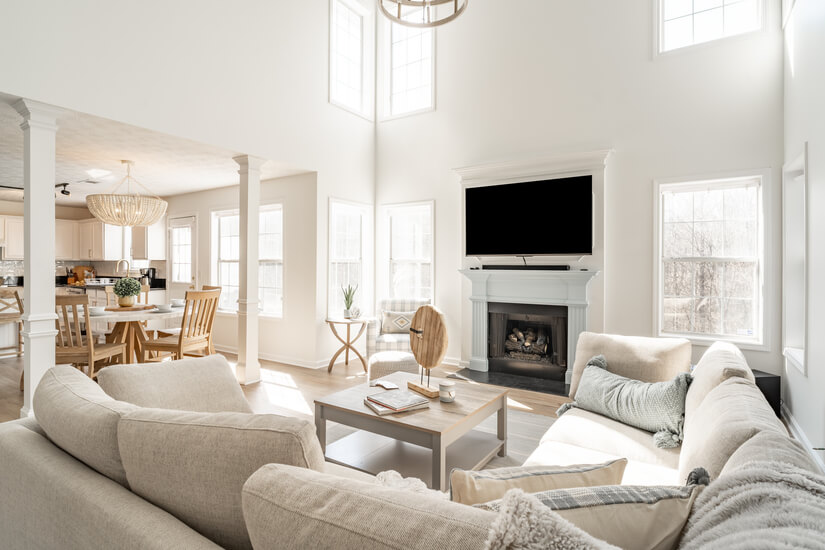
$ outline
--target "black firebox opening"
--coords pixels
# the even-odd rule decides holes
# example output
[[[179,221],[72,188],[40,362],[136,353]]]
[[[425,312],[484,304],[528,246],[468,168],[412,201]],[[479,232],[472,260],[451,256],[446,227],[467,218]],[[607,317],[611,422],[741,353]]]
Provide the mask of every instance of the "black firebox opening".
[[[567,308],[562,306],[526,304],[488,303],[488,366],[490,372],[498,372],[543,379],[564,381],[566,369],[567,345]]]

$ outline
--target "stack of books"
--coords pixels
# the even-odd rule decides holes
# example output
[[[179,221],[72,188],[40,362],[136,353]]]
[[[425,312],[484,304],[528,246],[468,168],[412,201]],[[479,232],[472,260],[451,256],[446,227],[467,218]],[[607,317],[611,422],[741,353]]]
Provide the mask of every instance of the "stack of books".
[[[407,391],[388,391],[367,396],[364,401],[367,406],[377,414],[381,416],[397,413],[421,409],[429,407],[429,400],[423,396]]]

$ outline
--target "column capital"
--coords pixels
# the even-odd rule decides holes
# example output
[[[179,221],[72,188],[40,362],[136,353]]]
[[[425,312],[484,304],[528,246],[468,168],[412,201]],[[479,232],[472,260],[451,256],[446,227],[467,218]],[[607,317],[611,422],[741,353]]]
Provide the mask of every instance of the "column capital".
[[[57,119],[66,113],[66,110],[55,106],[24,98],[22,98],[11,105],[24,119],[20,126],[25,130],[32,126],[43,128],[50,128],[57,129]]]
[[[262,158],[249,155],[239,155],[232,158],[240,167],[239,173],[246,171],[259,171],[261,167],[268,160]]]

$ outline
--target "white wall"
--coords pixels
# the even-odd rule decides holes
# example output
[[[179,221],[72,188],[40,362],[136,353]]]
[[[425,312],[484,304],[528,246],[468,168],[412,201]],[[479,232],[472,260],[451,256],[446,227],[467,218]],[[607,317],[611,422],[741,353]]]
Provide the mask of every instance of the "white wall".
[[[778,1],[769,0],[767,31],[653,58],[653,3],[649,0],[550,2],[511,0],[508,2],[474,1],[459,19],[437,30],[437,109],[430,113],[385,122],[378,125],[376,204],[436,199],[436,303],[445,311],[451,336],[448,357],[469,358],[470,307],[468,286],[457,272],[461,264],[460,189],[452,168],[559,153],[613,148],[605,183],[605,258],[598,284],[604,285],[604,303],[596,305],[590,325],[623,334],[653,335],[653,180],[734,170],[771,168],[774,179],[766,196],[775,202],[770,213],[779,216],[779,178],[782,162],[782,51]],[[747,353],[752,367],[780,372],[779,325],[770,314],[772,351]],[[778,261],[767,277],[770,292],[779,293],[780,273]],[[778,218],[771,236],[775,251],[780,251]]]
[[[813,447],[825,447],[825,401],[822,396],[825,385],[825,342],[822,337],[825,332],[825,287],[821,284],[825,277],[825,220],[821,214],[825,209],[825,88],[825,3],[820,0],[798,0],[786,29],[785,66],[785,160],[791,162],[801,153],[804,143],[808,142],[808,245],[807,268],[808,292],[807,311],[808,317],[807,336],[807,378],[792,366],[786,366],[783,393],[785,404]]]
[[[316,205],[317,234],[315,279],[326,278],[327,231],[326,212],[329,195],[371,204],[374,194],[374,123],[328,104],[328,52],[329,4],[328,0],[298,1],[247,0],[240,2],[189,0],[104,1],[100,0],[52,1],[5,3],[0,21],[0,51],[16,53],[0,56],[0,92],[32,99],[221,147],[231,151],[263,157],[289,166],[317,172]],[[325,300],[313,300],[314,326],[305,328],[317,337],[317,357],[330,356],[336,343],[324,324]],[[318,285],[316,293],[326,295],[326,285]],[[373,13],[373,2],[364,2]]]
[[[310,173],[264,181],[261,185],[261,204],[279,203],[283,205],[284,253],[284,313],[282,318],[263,317],[259,319],[259,351],[262,358],[315,368],[323,358],[316,355],[316,335],[311,329],[315,324],[316,256],[314,252],[317,240],[316,202],[316,174]],[[198,284],[217,284],[211,278],[213,258],[211,249],[212,211],[239,208],[239,186],[224,188],[169,197],[168,218],[195,214],[198,224],[197,247],[197,272]],[[237,351],[237,315],[233,313],[218,313],[215,323],[215,344],[220,350]]]

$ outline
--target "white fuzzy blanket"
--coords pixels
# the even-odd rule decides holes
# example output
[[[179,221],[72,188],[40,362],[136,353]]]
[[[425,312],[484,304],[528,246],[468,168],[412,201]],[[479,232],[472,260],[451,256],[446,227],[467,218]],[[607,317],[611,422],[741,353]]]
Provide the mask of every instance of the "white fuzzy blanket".
[[[753,462],[711,483],[697,498],[679,546],[680,550],[709,549],[738,550],[773,550],[789,548],[825,549],[825,477],[783,462]]]

